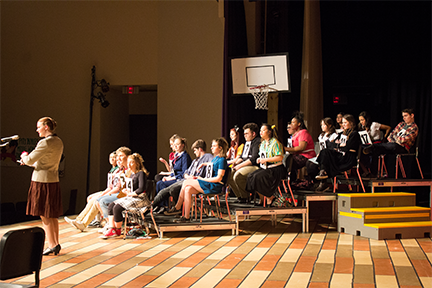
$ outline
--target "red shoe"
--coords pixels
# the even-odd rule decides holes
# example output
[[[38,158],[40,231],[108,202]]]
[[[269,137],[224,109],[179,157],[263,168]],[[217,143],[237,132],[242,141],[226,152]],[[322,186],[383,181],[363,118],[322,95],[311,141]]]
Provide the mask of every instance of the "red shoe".
[[[121,228],[112,228],[108,230],[108,231],[104,233],[104,236],[108,238],[112,237],[116,237],[121,235]]]

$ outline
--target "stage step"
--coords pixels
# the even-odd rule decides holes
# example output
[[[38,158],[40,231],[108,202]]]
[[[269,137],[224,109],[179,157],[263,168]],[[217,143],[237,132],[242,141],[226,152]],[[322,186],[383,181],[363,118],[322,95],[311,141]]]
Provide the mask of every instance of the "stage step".
[[[419,238],[430,237],[432,231],[431,212],[430,208],[415,206],[415,193],[362,193],[350,194],[344,193],[338,194],[338,231],[349,234],[371,238],[379,240],[386,239]]]
[[[416,197],[415,193],[397,192],[393,193],[342,193],[338,194],[338,210],[348,212],[353,208],[381,207],[390,207],[411,206],[415,206],[416,202],[415,201]]]
[[[430,238],[432,231],[432,221],[422,221],[418,222],[404,222],[384,223],[380,223],[366,224],[362,227],[356,230],[354,227],[346,226],[350,231],[345,230],[347,229],[342,229],[341,233],[342,232],[358,236],[366,237],[378,240],[389,239],[398,239],[421,238]]]
[[[430,208],[413,206],[409,206],[407,207],[388,207],[366,208],[355,208],[351,209],[351,212],[340,212],[343,216],[358,218],[362,219],[364,224],[371,223],[377,223],[400,222],[405,222],[430,221]]]

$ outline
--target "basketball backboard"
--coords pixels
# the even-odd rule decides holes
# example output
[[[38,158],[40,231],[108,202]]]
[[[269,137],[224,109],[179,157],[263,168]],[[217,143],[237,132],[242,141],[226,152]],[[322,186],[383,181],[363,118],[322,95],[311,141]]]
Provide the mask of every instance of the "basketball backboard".
[[[270,91],[275,90],[282,92],[290,92],[291,88],[290,85],[289,72],[288,53],[281,54],[261,56],[237,58],[232,58],[231,61],[233,88],[233,94],[244,94],[251,93],[250,88],[260,85],[266,84],[270,86]]]

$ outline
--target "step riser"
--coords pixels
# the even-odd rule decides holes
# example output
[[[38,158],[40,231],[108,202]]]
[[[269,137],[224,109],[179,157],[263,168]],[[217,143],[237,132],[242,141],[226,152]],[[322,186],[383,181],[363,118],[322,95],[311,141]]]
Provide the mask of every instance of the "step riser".
[[[430,237],[432,234],[432,225],[424,227],[401,227],[379,228],[363,226],[362,223],[362,219],[341,216],[338,220],[338,232],[345,233],[353,235],[365,237],[378,240],[391,239],[404,239],[419,238]]]
[[[380,207],[397,207],[414,206],[416,205],[415,200],[415,195],[410,197],[397,197],[389,199],[389,197],[364,198],[358,198],[338,197],[338,204],[339,210],[344,211],[350,211],[351,208],[357,208]]]

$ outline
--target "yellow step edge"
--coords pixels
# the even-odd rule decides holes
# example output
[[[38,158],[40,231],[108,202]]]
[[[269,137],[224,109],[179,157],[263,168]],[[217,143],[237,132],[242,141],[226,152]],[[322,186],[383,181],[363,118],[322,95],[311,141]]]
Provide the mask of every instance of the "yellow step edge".
[[[339,215],[348,217],[362,219],[362,215],[358,214],[352,213],[347,212],[339,211]]]
[[[365,220],[368,219],[368,220],[375,219],[391,219],[410,218],[425,217],[429,218],[431,214],[427,213],[404,213],[400,214],[391,214],[371,215],[365,215]],[[339,215],[352,218],[362,219],[364,215],[360,214],[347,212],[339,211]]]
[[[353,211],[366,213],[373,212],[392,212],[401,211],[399,212],[406,211],[430,211],[430,208],[425,207],[413,206],[400,206],[396,207],[376,207],[356,208],[352,208],[349,210]]]
[[[376,223],[364,224],[365,227],[380,228],[395,228],[414,227],[431,227],[432,230],[432,221],[423,221],[421,222],[405,222],[385,223]]]
[[[388,193],[384,193],[378,192],[380,193],[355,193],[351,194],[343,193],[339,193],[338,196],[351,197],[351,198],[360,197],[387,197],[391,196],[395,197],[406,196],[413,196],[417,195],[415,193],[401,192]]]
[[[365,215],[365,219],[393,219],[408,218],[425,217],[430,218],[430,214],[428,213],[411,213],[409,214],[390,214],[372,215]]]

